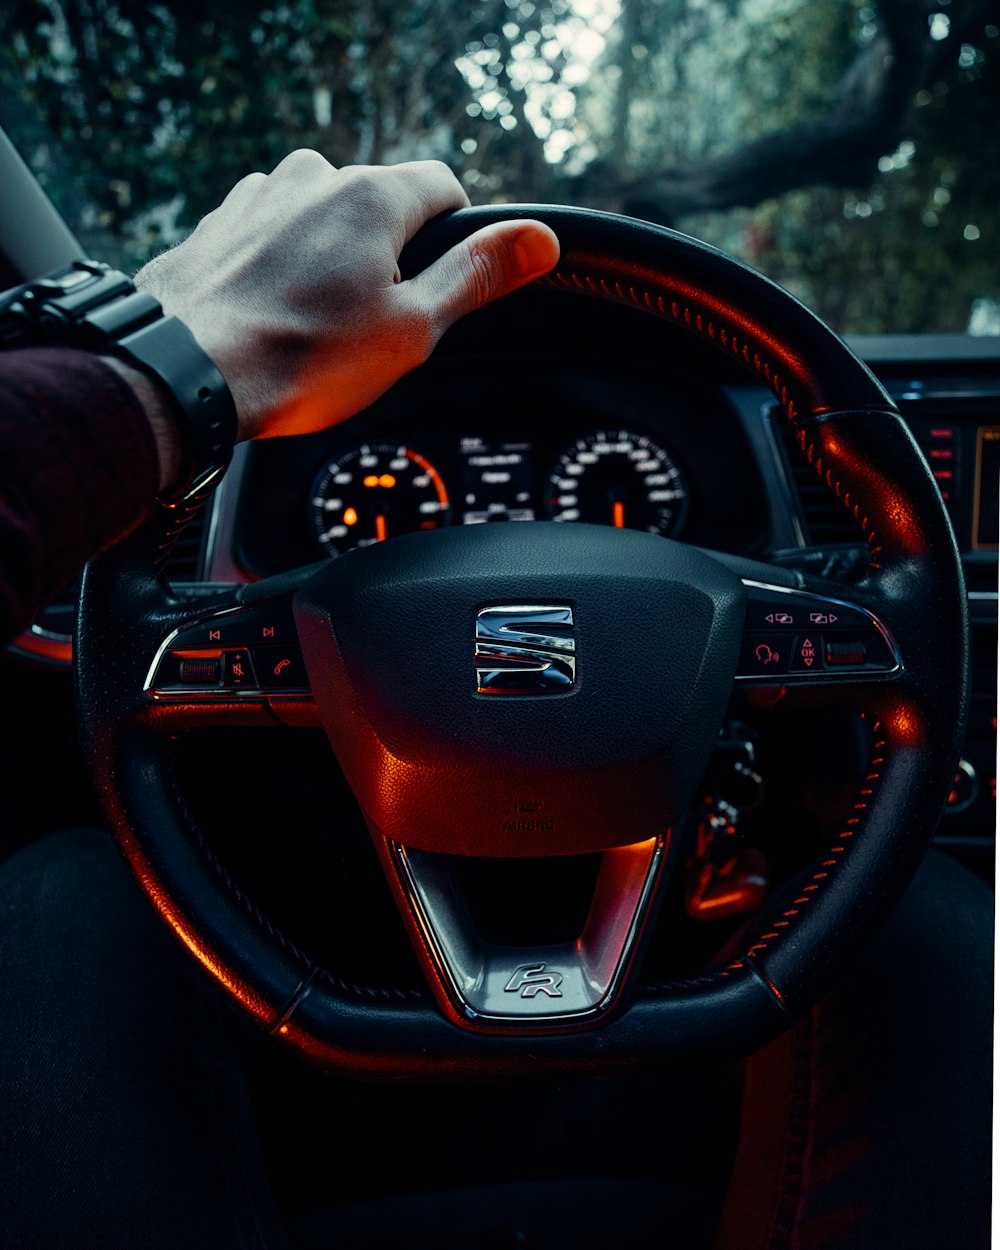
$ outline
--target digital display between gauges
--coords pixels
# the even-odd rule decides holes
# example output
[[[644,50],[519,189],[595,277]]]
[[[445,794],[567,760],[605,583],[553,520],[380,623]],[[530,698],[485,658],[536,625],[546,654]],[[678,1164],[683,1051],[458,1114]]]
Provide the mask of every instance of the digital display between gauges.
[[[581,521],[647,531],[665,536],[679,532],[688,504],[688,492],[684,476],[669,452],[644,435],[622,429],[596,432],[579,438],[559,455],[545,485],[546,507],[551,520],[565,522]]]
[[[399,443],[373,442],[350,449],[328,462],[316,477],[310,500],[312,524],[319,544],[330,556],[366,546],[405,532],[436,529],[450,523],[450,500],[440,473],[421,453]]]
[[[463,437],[460,444],[461,464],[461,487],[463,495],[462,523],[467,524],[509,520],[513,521],[534,520],[535,514],[532,499],[531,482],[530,443],[513,443],[489,444],[479,437]]]

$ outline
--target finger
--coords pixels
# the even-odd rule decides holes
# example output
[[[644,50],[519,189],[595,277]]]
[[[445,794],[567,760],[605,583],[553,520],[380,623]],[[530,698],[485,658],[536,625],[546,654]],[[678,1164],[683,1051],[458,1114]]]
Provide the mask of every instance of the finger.
[[[553,230],[539,222],[524,220],[499,223],[483,228],[458,244],[433,264],[403,285],[428,310],[440,333],[461,317],[551,271],[559,260],[559,244]]]

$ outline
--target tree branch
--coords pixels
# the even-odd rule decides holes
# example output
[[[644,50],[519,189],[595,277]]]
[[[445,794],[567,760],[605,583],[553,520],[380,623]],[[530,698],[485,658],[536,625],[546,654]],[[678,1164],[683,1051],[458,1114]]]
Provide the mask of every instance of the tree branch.
[[[984,22],[989,1],[966,5],[960,26],[952,17],[952,29],[945,40],[930,39],[927,9],[912,0],[881,0],[879,7],[880,30],[874,38],[861,47],[838,84],[827,116],[799,123],[751,141],[716,158],[631,176],[611,161],[596,162],[575,182],[574,193],[579,200],[667,224],[692,213],[751,206],[789,191],[812,185],[863,187],[871,181],[880,157],[894,150],[903,138],[916,92],[933,83],[946,64],[955,62],[959,43]]]

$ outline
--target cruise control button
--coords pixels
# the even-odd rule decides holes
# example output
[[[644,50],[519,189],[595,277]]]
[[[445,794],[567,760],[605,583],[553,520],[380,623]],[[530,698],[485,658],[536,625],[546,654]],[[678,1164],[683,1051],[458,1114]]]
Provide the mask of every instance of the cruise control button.
[[[253,656],[261,687],[270,691],[310,689],[302,654],[297,647],[271,647],[255,649]]]

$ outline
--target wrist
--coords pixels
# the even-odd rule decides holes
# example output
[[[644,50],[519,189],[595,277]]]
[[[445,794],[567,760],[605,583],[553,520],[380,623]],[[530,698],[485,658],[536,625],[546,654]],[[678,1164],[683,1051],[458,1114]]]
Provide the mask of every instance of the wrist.
[[[170,492],[189,478],[191,456],[186,447],[178,415],[164,388],[156,384],[151,377],[116,357],[103,355],[103,360],[124,380],[136,396],[149,423],[156,447],[159,467],[158,494]]]

